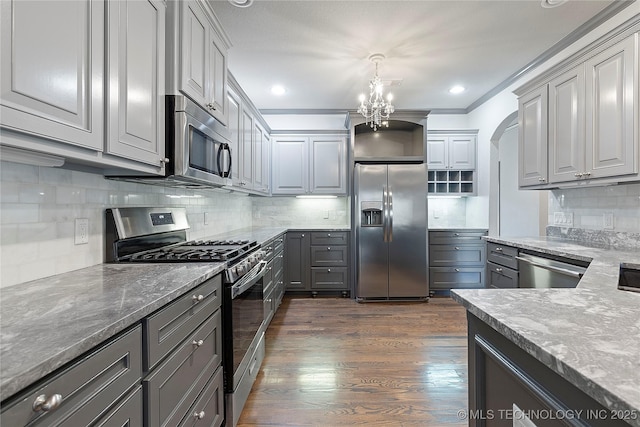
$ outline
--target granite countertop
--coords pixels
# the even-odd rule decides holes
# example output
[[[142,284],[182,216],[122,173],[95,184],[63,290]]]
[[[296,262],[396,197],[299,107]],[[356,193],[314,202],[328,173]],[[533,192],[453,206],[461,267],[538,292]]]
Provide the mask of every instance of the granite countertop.
[[[0,400],[4,400],[123,330],[224,270],[225,263],[143,263],[139,264],[102,264],[0,289]],[[242,239],[255,240],[261,244],[289,230],[298,230],[290,227],[254,227],[219,234],[210,237],[221,239]],[[316,227],[299,230],[348,231],[349,228]]]
[[[469,311],[574,385],[611,410],[628,410],[637,416],[626,421],[632,425],[640,426],[640,294],[617,290],[620,262],[640,267],[640,252],[619,250],[581,245],[561,238],[545,237],[519,238],[485,237],[486,241],[591,262],[586,272],[575,289],[485,289],[452,291],[452,297]]]

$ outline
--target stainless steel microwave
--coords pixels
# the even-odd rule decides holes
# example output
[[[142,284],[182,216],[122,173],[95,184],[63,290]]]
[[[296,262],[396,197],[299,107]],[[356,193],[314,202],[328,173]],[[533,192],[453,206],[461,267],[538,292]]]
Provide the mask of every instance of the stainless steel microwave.
[[[231,186],[231,163],[230,131],[192,100],[182,95],[166,95],[165,176],[122,176],[109,178],[173,187],[188,188],[209,188]]]

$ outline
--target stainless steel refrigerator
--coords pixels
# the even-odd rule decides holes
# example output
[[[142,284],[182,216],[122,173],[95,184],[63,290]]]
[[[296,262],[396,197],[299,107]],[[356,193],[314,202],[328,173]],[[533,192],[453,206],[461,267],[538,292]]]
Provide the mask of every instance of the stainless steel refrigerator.
[[[354,220],[357,264],[355,298],[359,301],[427,299],[429,295],[427,269],[427,169],[425,164],[356,164],[354,176]]]

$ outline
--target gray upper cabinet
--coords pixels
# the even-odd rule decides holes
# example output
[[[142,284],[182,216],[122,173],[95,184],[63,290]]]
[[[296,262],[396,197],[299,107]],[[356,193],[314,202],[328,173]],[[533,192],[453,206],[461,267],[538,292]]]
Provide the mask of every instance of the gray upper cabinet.
[[[427,165],[429,170],[473,170],[476,166],[476,135],[436,135],[430,134],[427,138]]]
[[[266,170],[265,169],[266,165],[265,162],[268,158],[267,148],[268,150],[268,141],[265,129],[256,121],[253,127],[254,131],[253,138],[253,157],[252,162],[253,178],[253,186],[254,190],[265,193],[268,193],[269,188],[268,179],[265,175]]]
[[[547,85],[538,88],[519,99],[518,118],[519,146],[518,157],[519,187],[538,186],[546,183],[547,179],[548,115],[547,117],[548,101]]]
[[[172,28],[174,64],[178,67],[172,81],[172,92],[180,91],[191,98],[222,123],[227,125],[227,52],[230,46],[228,39],[212,10],[201,0],[189,0],[178,2],[169,2],[170,12],[173,16],[170,20],[176,28]]]
[[[272,139],[272,194],[289,195],[320,194],[345,195],[347,191],[347,162],[346,137],[342,135],[316,135],[310,136],[300,135],[298,136],[277,136]]]
[[[164,173],[165,18],[166,4],[159,0],[131,1],[6,1],[2,2],[1,123],[3,130],[3,145],[58,156],[64,161],[94,165],[106,171],[134,170],[152,174]]]
[[[75,1],[0,1],[2,21],[1,37],[1,122],[3,127],[94,150],[102,150],[103,145],[104,101],[104,1],[79,0]],[[23,147],[36,148],[27,142]]]
[[[107,152],[158,166],[164,158],[165,147],[164,143],[165,45],[165,4],[158,0],[122,0],[108,2],[108,76],[106,93],[110,94],[108,99],[106,148]]]
[[[553,79],[549,84],[549,183],[563,182],[575,180],[584,169],[584,110],[585,106],[584,91],[584,66],[581,65]]]
[[[638,173],[638,148],[640,144],[634,134],[634,120],[637,127],[640,113],[640,102],[638,98],[638,75],[640,64],[638,40],[640,34],[636,33],[592,58],[586,62],[586,149],[586,174],[591,178],[599,178]]]
[[[516,91],[519,96],[519,186],[545,189],[566,185],[595,185],[638,180],[640,142],[638,121],[640,106],[639,81],[640,55],[638,23],[599,46],[593,48],[571,64],[562,64]]]
[[[279,136],[273,138],[272,145],[273,152],[272,161],[272,170],[273,194],[306,194],[308,191],[308,163],[309,153],[308,138],[303,136],[295,137],[285,137]]]

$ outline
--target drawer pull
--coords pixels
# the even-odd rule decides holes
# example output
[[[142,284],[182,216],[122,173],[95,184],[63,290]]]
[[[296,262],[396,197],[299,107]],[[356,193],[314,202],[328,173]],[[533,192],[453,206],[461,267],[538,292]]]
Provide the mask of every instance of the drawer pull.
[[[48,397],[44,394],[40,394],[42,395],[37,396],[32,406],[34,412],[38,412],[40,411],[45,412],[49,412],[57,409],[62,402],[62,395],[58,394],[54,394]]]
[[[455,247],[455,250],[460,250],[460,248],[459,247]]]
[[[503,272],[503,268],[497,268],[494,270],[498,273],[502,273]]]
[[[503,250],[503,248],[501,247],[496,247],[495,250],[497,252],[502,252]]]
[[[330,273],[331,271],[330,267],[329,269],[328,267],[327,272]]]
[[[331,247],[327,247],[327,251],[331,251]]]
[[[460,272],[460,269],[458,268],[453,269],[456,271],[454,272]]]
[[[204,296],[200,294],[198,295],[193,295],[192,297],[192,301],[195,303],[201,302],[204,298]]]
[[[198,412],[194,413],[193,417],[198,420],[203,419],[205,416],[205,412],[203,411]]]
[[[454,233],[454,236],[460,236],[460,234],[458,233]]]
[[[327,237],[331,237],[331,233],[327,233]]]
[[[204,343],[204,341],[202,340],[194,340],[192,343],[194,346],[199,347],[203,345]]]

